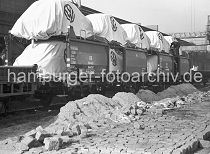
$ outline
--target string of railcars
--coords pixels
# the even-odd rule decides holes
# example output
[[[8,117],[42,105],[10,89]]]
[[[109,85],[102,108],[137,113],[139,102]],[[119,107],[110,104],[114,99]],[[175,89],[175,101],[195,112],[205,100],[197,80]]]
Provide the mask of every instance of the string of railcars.
[[[58,35],[51,35],[47,33],[48,38],[40,39],[44,35],[40,34],[38,39],[19,37],[20,33],[14,30],[14,26],[9,35],[5,37],[6,47],[7,51],[6,58],[7,66],[0,66],[0,102],[2,102],[0,106],[1,112],[7,112],[8,108],[7,104],[13,100],[24,99],[29,96],[39,99],[43,106],[49,106],[54,96],[66,97],[69,100],[81,98],[86,96],[91,93],[98,93],[103,94],[107,91],[127,91],[136,92],[142,88],[148,88],[156,86],[161,87],[172,84],[176,84],[180,82],[184,73],[190,71],[190,60],[188,55],[179,55],[179,48],[180,44],[177,42],[173,42],[169,49],[166,50],[149,47],[143,47],[143,43],[137,45],[131,40],[124,42],[121,34],[117,36],[122,42],[109,37],[111,36],[115,37],[115,32],[122,28],[118,21],[122,24],[130,24],[134,28],[138,27],[140,31],[140,36],[136,36],[141,38],[146,37],[141,31],[152,31],[149,28],[137,25],[117,18],[117,22],[114,17],[107,15],[103,15],[106,27],[111,28],[104,37],[96,32],[92,35],[88,36],[90,32],[79,29],[78,31],[79,26],[87,26],[81,21],[77,19],[75,5],[64,0],[60,0],[62,8],[63,16],[69,25],[65,27],[66,32]],[[65,72],[70,73],[74,72],[79,76],[82,72],[91,73],[91,82],[87,76],[82,78],[82,81],[78,79],[75,85],[70,84],[65,78],[60,78],[59,82],[49,81],[51,82],[42,82],[47,76],[42,76],[43,70],[40,70],[49,55],[55,58],[56,56],[63,57],[59,62],[51,60],[49,65],[45,65],[44,69],[60,71],[65,67]],[[116,79],[111,82],[101,76],[103,71],[105,74],[112,73],[116,74],[119,70],[119,77],[125,72],[131,74],[135,72],[141,74],[139,82],[124,82]],[[147,74],[158,71],[166,73],[171,73],[169,82],[150,82],[147,78],[142,83],[142,73]],[[88,19],[91,21],[91,13],[100,13],[85,7],[80,7],[80,10],[86,15],[90,14]],[[31,74],[39,72],[38,75],[28,79],[31,76],[25,76],[25,81],[15,78],[20,76],[20,72],[27,74]],[[47,45],[44,55],[36,55],[36,52],[40,52],[38,46]],[[179,73],[179,79],[176,83],[172,83],[171,76]],[[52,52],[51,50],[46,54],[49,48],[48,44],[60,47]],[[159,39],[163,42],[163,36],[161,32],[154,31]],[[93,16],[94,21],[91,22],[94,30],[94,23],[97,16]],[[22,22],[24,18],[20,18],[17,22]],[[82,20],[84,19],[79,12],[78,14]],[[27,10],[22,16],[26,17]],[[41,63],[34,63],[34,59]],[[75,76],[70,78],[75,81]],[[65,47],[64,51],[59,49]],[[73,24],[77,22],[77,27]],[[154,74],[151,78],[156,78]],[[37,60],[41,56],[45,56]],[[39,13],[36,9],[37,15]],[[29,25],[33,27],[35,25]],[[39,51],[34,51],[36,49]]]

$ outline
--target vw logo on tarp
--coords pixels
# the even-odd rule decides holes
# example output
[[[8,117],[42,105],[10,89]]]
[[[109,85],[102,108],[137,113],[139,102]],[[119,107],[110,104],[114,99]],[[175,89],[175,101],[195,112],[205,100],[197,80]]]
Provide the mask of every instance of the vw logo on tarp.
[[[72,8],[69,4],[66,4],[64,7],[64,13],[67,18],[70,22],[70,23],[74,22],[75,18],[75,14],[73,9]]]
[[[143,30],[139,27],[140,35],[140,39],[143,40],[144,38]]]
[[[117,31],[117,25],[115,20],[114,17],[110,17],[111,22],[112,26],[112,29],[114,32]]]
[[[117,65],[117,58],[116,54],[112,51],[109,53],[111,54],[110,59],[111,57],[111,61],[114,67],[115,66]]]
[[[158,37],[163,43],[163,38],[161,33],[158,33]]]

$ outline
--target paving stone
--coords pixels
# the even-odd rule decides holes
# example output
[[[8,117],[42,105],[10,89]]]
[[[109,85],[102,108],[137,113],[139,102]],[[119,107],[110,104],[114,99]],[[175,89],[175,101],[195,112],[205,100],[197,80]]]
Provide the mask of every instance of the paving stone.
[[[37,148],[32,148],[28,151],[31,152],[33,154],[39,154],[43,152],[44,151],[43,147],[39,147]]]
[[[180,148],[173,150],[172,154],[182,154],[183,150]]]
[[[59,137],[49,137],[44,139],[45,149],[49,151],[56,150],[58,150],[61,145],[62,141]]]
[[[133,126],[134,126],[135,129],[139,130],[143,130],[145,127],[138,122],[134,122]]]
[[[79,149],[77,153],[86,154],[90,153],[89,152],[89,149],[82,148],[80,149]]]
[[[30,131],[25,134],[24,136],[30,136],[35,137],[37,131],[38,130],[34,129]]]
[[[38,126],[36,129],[36,131],[43,131],[44,129],[43,130],[42,126]]]
[[[43,142],[45,138],[50,137],[51,137],[51,134],[48,133],[44,130],[40,131],[37,131],[36,135],[35,136],[35,137],[38,141]]]
[[[167,148],[161,153],[164,154],[172,154],[173,150],[173,148]]]
[[[210,146],[210,141],[203,140],[199,140],[199,147],[202,148],[209,148]]]
[[[87,137],[88,133],[88,129],[86,127],[82,126],[81,128],[80,126],[81,132],[80,137],[84,138]]]
[[[26,138],[25,136],[21,142],[22,143],[29,147],[30,148],[42,146],[42,144],[37,140],[31,136],[26,136]]]
[[[153,153],[156,154],[163,154],[164,151],[166,151],[166,148],[161,147],[163,148],[159,148]]]
[[[81,129],[79,124],[75,124],[75,125],[71,127],[73,128],[71,128],[74,134],[76,135],[80,135],[81,133]]]
[[[73,137],[74,135],[72,131],[70,130],[66,131],[62,131],[61,133],[56,133],[61,136],[66,136]]]
[[[69,144],[78,142],[78,140],[76,140],[72,138],[71,138],[68,136],[58,136],[62,142],[62,144],[61,142],[62,146],[68,145]]]
[[[22,143],[16,143],[15,146],[16,151],[17,150],[24,151],[28,151],[29,149],[30,148],[26,145]]]
[[[111,149],[104,148],[100,148],[100,154],[110,154],[111,153]]]
[[[121,149],[113,149],[111,152],[111,154],[121,154]],[[127,153],[127,152],[126,151],[126,153]]]

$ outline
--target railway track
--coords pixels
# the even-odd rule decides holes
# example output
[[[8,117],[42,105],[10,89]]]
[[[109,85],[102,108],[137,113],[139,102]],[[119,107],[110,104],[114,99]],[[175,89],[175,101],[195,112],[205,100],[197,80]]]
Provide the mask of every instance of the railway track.
[[[9,115],[15,115],[24,113],[28,114],[27,113],[31,114],[29,113],[33,114],[40,111],[43,112],[49,112],[55,110],[55,111],[59,111],[60,108],[68,102],[64,102],[66,103],[54,104],[53,104],[48,107],[44,107],[40,105],[38,106],[35,105],[32,107],[33,106],[29,107],[21,108],[14,110],[15,109],[11,110],[7,110],[6,112],[2,112],[0,113],[0,117],[5,117]],[[3,109],[1,108],[5,108],[5,106],[1,106],[0,111],[5,110]]]

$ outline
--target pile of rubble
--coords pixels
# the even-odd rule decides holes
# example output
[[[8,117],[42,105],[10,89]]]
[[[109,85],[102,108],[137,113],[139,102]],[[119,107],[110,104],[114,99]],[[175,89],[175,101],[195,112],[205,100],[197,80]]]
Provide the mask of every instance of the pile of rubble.
[[[137,96],[132,93],[118,93],[112,98],[108,98],[104,96],[96,94],[92,94],[85,98],[67,103],[64,107],[61,108],[56,120],[54,122],[44,129],[42,127],[38,127],[22,136],[9,142],[6,141],[0,145],[4,147],[8,145],[14,145],[12,150],[28,151],[34,148],[42,148],[42,151],[46,151],[57,150],[62,147],[75,142],[79,142],[79,139],[83,138],[88,137],[91,133],[99,128],[112,127],[116,125],[116,124],[129,123],[133,120],[139,119],[142,114],[146,111],[146,106],[147,104],[140,100]]]
[[[167,89],[160,93],[156,94],[148,90],[140,90],[137,95],[130,93],[120,92],[116,94],[111,98],[106,97],[98,94],[92,94],[82,99],[70,102],[60,109],[60,112],[56,118],[54,122],[44,129],[42,127],[38,127],[22,136],[16,138],[11,140],[6,140],[1,143],[1,149],[9,146],[10,145],[14,145],[12,150],[31,151],[35,148],[39,148],[42,152],[45,151],[57,150],[61,148],[69,145],[75,142],[79,142],[81,138],[86,138],[100,128],[114,127],[118,124],[126,124],[140,119],[142,114],[149,114],[154,112],[156,113],[165,109],[179,108],[183,105],[196,102],[201,102],[205,97],[210,95],[210,92],[205,93],[199,91],[193,86],[189,84],[182,84],[184,85],[173,86]],[[167,97],[172,96],[172,99]],[[193,94],[188,94],[193,92]],[[159,99],[164,98],[161,100]]]
[[[137,94],[138,97],[143,100],[150,104],[148,111],[153,112],[161,113],[164,111],[162,110],[174,109],[182,107],[184,105],[192,103],[198,103],[203,101],[206,97],[207,96],[209,96],[209,92],[202,92],[200,91],[191,84],[179,84],[181,85],[172,86],[161,92],[159,92],[156,94],[151,91],[147,90],[140,90]]]
[[[148,107],[148,104],[143,101],[135,95],[132,93],[119,92],[112,98],[113,100],[121,105],[121,108],[118,108],[114,111],[119,110],[121,115],[122,114],[123,114],[129,117],[129,120],[133,121],[134,120],[138,120],[143,113],[145,112]]]
[[[180,96],[185,96],[189,94],[191,94],[197,91],[199,91],[191,84],[181,84],[179,85],[171,86],[165,90],[161,92],[159,92],[156,94],[153,92],[149,90],[144,90],[140,89],[137,94],[137,98],[138,97],[143,101],[148,102],[159,101],[166,98],[170,98],[179,96],[182,97]]]
[[[170,98],[166,98],[159,101],[154,101],[152,102],[150,107],[148,111],[150,111],[152,113],[165,113],[163,112],[167,110],[176,109],[190,104],[197,103],[202,103],[206,98],[208,99],[210,95],[210,92],[205,92],[197,91],[193,93],[185,96],[180,97],[180,96]]]
[[[94,95],[92,94],[82,99],[67,103],[64,107],[61,108],[57,120],[47,128],[47,132],[56,133],[61,130],[66,131],[73,131],[71,132],[77,135],[80,135],[77,130],[73,128],[79,127],[84,128],[87,132],[87,129],[96,129],[100,127],[105,127],[113,124],[114,123],[130,123],[133,117],[138,117],[146,111],[146,103],[142,102],[137,96],[132,93],[127,93],[121,92],[116,94],[113,98],[108,98],[104,96],[98,94]]]

